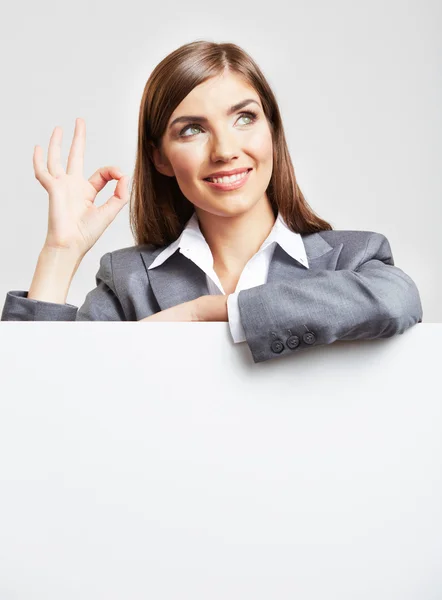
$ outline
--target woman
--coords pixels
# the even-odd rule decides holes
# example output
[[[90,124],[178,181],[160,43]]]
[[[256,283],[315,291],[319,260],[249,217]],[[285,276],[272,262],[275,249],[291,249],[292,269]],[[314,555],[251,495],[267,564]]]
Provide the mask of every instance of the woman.
[[[49,144],[47,171],[39,145],[34,148],[34,169],[37,178],[49,193],[49,229],[29,291],[8,291],[1,320],[229,321],[234,342],[247,341],[255,363],[338,340],[390,337],[423,320],[419,293],[413,280],[395,265],[387,237],[377,232],[335,230],[311,211],[297,184],[275,96],[255,62],[237,45],[197,41],[178,48],[156,67],[145,86],[140,109],[137,154],[131,200],[131,227],[137,245],[104,254],[92,289],[80,308],[65,303],[71,281],[81,261],[128,200],[128,179],[115,167],[102,167],[88,180],[82,179],[86,123],[78,118],[65,173],[60,163],[61,128],[55,128]],[[93,203],[97,194],[112,178],[118,181],[114,195],[100,208]]]

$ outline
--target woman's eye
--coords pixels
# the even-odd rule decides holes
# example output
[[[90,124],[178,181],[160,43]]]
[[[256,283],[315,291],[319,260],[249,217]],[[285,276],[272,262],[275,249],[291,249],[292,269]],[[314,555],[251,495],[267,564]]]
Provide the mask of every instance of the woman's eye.
[[[189,136],[185,136],[184,133],[188,129],[200,129],[198,125],[188,125],[190,126],[186,126],[180,133],[180,136],[187,137],[191,137]],[[192,133],[191,135],[193,135]]]
[[[188,129],[201,130],[201,126],[197,124],[189,124],[180,131],[179,136],[182,137],[192,137],[197,134],[184,135],[184,134]],[[250,122],[245,124],[251,124],[256,120],[257,116],[257,114],[252,112],[246,112],[241,114],[239,118],[243,118],[250,119]]]

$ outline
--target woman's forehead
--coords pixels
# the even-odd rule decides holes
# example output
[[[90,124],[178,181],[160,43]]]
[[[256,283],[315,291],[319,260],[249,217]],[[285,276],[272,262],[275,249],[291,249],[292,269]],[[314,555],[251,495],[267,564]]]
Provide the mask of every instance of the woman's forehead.
[[[259,96],[252,86],[246,82],[243,78],[236,74],[232,73],[228,73],[213,77],[201,83],[190,91],[176,108],[186,108],[187,105],[195,106],[200,104],[203,108],[208,104],[226,108],[230,107],[235,101],[239,102],[245,97],[244,94],[247,93],[249,97],[259,100]]]

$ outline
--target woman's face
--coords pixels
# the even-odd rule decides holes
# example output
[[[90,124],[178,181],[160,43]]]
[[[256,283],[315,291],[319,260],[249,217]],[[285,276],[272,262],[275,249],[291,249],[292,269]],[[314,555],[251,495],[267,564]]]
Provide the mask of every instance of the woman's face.
[[[273,166],[273,150],[272,135],[257,92],[236,75],[229,72],[208,80],[194,88],[175,109],[170,118],[162,140],[161,152],[153,151],[156,168],[165,175],[175,176],[182,193],[195,207],[213,214],[223,216],[234,216],[250,210],[256,203],[267,201],[266,190],[270,182]],[[228,171],[238,168],[251,168],[247,181],[237,190],[220,191],[203,180],[218,171]],[[239,108],[229,115],[229,108],[246,100],[255,100]],[[174,123],[175,119],[189,116],[194,117]]]

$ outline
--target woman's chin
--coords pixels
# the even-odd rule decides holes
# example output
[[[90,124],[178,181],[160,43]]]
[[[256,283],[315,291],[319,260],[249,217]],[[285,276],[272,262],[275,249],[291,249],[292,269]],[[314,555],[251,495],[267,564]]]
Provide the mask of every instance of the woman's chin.
[[[239,216],[249,211],[254,207],[254,203],[250,201],[250,198],[242,197],[228,198],[226,197],[221,201],[210,203],[205,202],[204,205],[195,206],[195,208],[214,215],[225,217],[232,217]]]

